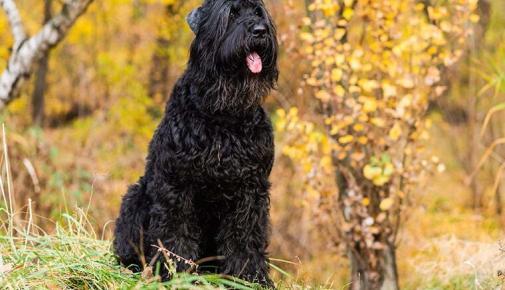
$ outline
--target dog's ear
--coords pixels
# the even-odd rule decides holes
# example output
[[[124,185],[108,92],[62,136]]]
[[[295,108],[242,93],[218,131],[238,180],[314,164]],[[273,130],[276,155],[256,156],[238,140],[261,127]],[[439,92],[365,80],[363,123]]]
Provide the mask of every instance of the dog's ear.
[[[201,13],[202,15],[201,8],[202,7],[200,7],[193,10],[187,15],[186,20],[192,31],[196,34],[198,30],[201,19]]]

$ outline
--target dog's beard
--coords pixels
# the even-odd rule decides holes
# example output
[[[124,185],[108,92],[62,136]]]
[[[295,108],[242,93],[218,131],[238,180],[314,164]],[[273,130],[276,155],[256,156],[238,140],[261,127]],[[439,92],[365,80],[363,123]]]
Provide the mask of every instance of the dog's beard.
[[[266,41],[257,42],[244,40],[241,45],[234,45],[221,50],[220,60],[217,66],[217,71],[219,71],[219,80],[216,84],[216,97],[211,105],[212,112],[225,112],[223,111],[238,113],[246,111],[255,106],[261,104],[264,98],[273,87],[276,79],[276,67],[269,61],[272,57],[270,55],[277,52],[271,51]],[[233,37],[229,36],[231,40],[224,43],[233,43]]]
[[[264,97],[267,95],[270,88],[265,82],[255,78],[250,78],[244,81],[238,80],[231,84],[229,79],[220,79],[220,82],[216,84],[215,88],[219,91],[214,98],[210,99],[209,108],[213,113],[226,112],[226,113],[239,114],[246,112],[250,109],[262,103]]]

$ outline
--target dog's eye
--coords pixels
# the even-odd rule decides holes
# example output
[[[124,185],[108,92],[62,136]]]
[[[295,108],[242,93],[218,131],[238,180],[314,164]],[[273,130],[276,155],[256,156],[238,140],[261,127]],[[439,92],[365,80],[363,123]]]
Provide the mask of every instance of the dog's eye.
[[[263,13],[262,9],[258,7],[258,8],[255,9],[255,15],[261,17]]]
[[[231,7],[230,11],[230,15],[229,17],[233,19],[239,16],[239,9],[236,7]]]

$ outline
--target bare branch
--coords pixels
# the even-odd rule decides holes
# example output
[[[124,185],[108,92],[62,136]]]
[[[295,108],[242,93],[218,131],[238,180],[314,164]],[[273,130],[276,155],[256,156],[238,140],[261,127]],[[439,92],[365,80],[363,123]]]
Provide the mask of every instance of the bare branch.
[[[14,37],[14,50],[16,50],[22,42],[26,39],[26,35],[25,30],[20,17],[19,12],[16,5],[13,0],[0,0],[0,5],[5,12],[10,26],[11,26],[11,30]]]
[[[18,95],[18,91],[21,85],[22,81],[30,75],[34,63],[39,59],[42,54],[56,45],[61,41],[80,15],[84,13],[93,0],[66,0],[59,14],[55,16],[43,26],[39,32],[27,40],[20,43],[20,46],[13,50],[6,69],[0,76],[0,109],[4,108],[6,105]],[[10,4],[14,5],[13,0],[0,0],[3,8],[7,6],[11,9]],[[19,15],[17,12],[18,18],[14,23],[20,22]],[[13,26],[10,27],[14,30]]]

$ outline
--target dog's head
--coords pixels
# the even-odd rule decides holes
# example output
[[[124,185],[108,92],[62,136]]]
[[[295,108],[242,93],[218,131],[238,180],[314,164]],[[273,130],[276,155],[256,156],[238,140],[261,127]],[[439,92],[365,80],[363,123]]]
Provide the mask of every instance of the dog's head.
[[[191,46],[190,65],[196,66],[207,74],[215,74],[226,77],[255,82],[261,82],[269,88],[273,88],[278,77],[277,60],[277,54],[278,46],[275,26],[262,0],[205,0],[204,4],[190,13],[187,19],[190,26],[197,36]]]

